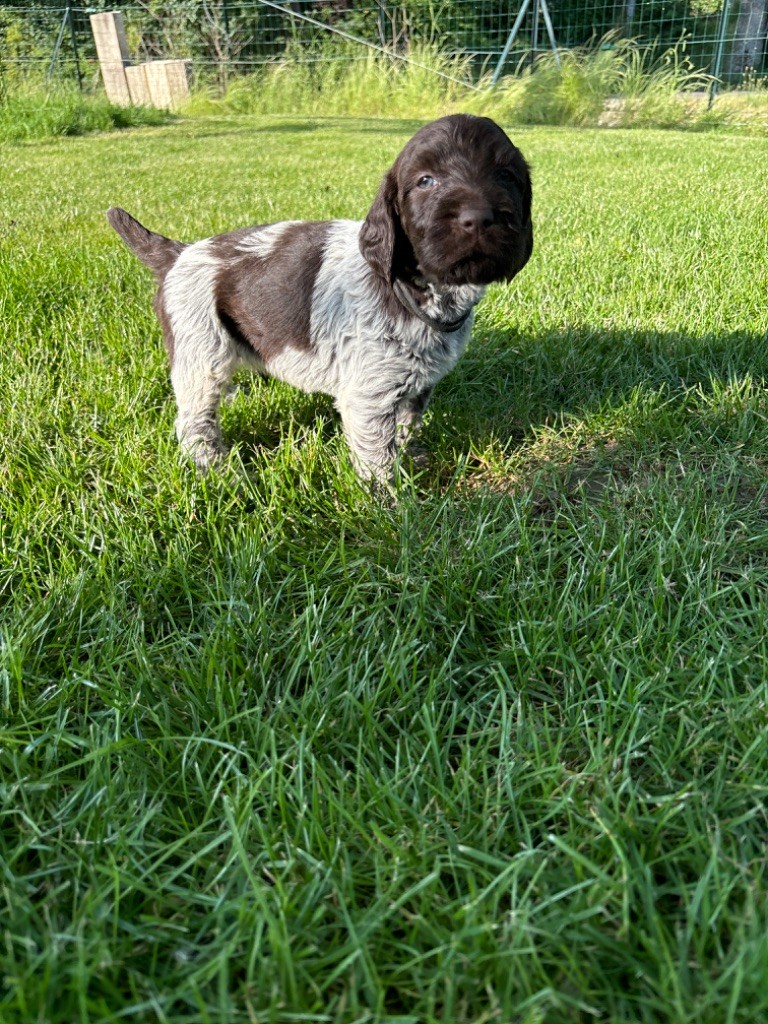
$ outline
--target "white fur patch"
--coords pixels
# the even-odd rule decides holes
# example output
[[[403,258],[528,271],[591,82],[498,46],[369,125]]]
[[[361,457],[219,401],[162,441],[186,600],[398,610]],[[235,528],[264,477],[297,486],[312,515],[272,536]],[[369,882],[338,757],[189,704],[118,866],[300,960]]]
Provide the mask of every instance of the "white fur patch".
[[[280,222],[255,229],[253,234],[241,241],[237,247],[240,251],[250,253],[260,258],[267,258],[278,243],[285,230],[301,222],[292,220]]]

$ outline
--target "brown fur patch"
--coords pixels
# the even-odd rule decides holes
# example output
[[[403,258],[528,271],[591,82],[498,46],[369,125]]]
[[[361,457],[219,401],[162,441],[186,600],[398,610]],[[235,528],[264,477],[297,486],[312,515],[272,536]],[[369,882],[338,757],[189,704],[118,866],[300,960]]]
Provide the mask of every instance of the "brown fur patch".
[[[247,235],[242,232],[216,239],[216,254],[223,262],[215,283],[216,310],[226,329],[240,343],[248,346],[266,364],[288,346],[306,351],[312,348],[310,333],[311,307],[314,284],[322,262],[328,227],[326,222],[305,222],[298,224],[289,224],[276,240],[267,256],[242,251],[239,247]]]
[[[397,278],[406,282],[417,275],[438,287],[463,284],[486,285],[494,281],[511,280],[529,260],[533,245],[531,218],[532,191],[527,162],[498,125],[487,118],[451,114],[423,127],[407,144],[383,179],[360,234],[361,253],[388,285]]]

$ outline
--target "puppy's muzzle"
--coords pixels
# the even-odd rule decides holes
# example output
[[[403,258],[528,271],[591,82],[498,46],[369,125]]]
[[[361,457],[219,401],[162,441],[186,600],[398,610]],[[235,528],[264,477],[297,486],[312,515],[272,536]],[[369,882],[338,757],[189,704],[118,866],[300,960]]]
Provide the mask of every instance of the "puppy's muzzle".
[[[463,206],[458,212],[456,220],[460,228],[468,234],[476,236],[495,223],[496,217],[492,208],[485,205]]]

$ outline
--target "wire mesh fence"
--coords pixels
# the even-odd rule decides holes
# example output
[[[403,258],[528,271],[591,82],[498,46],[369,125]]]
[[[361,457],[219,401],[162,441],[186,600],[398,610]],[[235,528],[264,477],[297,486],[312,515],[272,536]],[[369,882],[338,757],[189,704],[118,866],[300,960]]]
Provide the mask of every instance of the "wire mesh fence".
[[[225,84],[231,74],[240,74],[282,57],[307,61],[351,60],[371,49],[406,56],[418,45],[428,44],[446,53],[466,55],[476,76],[510,73],[545,50],[590,46],[610,47],[618,38],[631,39],[659,51],[682,43],[693,66],[715,75],[727,85],[754,88],[766,84],[766,38],[768,34],[768,0],[523,0],[307,0],[155,0],[103,3],[85,8],[7,1],[0,5],[0,89],[31,76],[72,78],[86,88],[98,81],[98,64],[88,17],[98,10],[120,10],[134,59],[174,58],[188,60],[199,77]]]

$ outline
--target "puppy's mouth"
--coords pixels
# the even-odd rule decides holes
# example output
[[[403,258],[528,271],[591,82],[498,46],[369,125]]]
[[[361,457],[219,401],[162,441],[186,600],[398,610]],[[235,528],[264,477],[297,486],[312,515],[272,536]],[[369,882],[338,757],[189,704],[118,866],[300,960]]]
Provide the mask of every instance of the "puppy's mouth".
[[[419,263],[420,272],[435,285],[486,285],[511,277],[519,267],[520,252],[524,245],[524,232],[516,215],[497,214],[496,222],[485,230],[479,231],[471,237],[453,230],[428,240],[421,248]]]
[[[456,258],[455,254],[445,262],[435,275],[440,280],[435,282],[447,285],[487,285],[510,276],[516,261],[517,246],[503,247],[480,244]]]
[[[505,259],[504,254],[477,249],[456,261],[449,269],[448,274],[450,280],[445,283],[456,284],[487,285],[499,280],[506,276],[511,266],[511,260]]]

